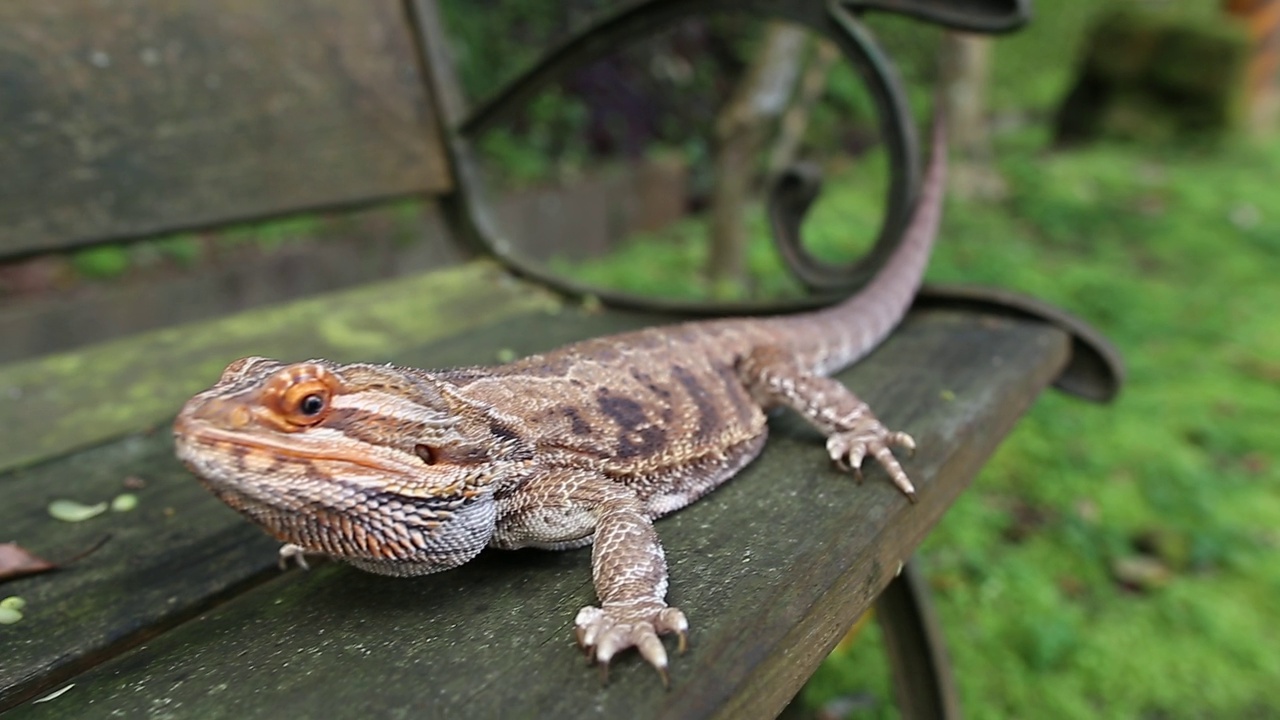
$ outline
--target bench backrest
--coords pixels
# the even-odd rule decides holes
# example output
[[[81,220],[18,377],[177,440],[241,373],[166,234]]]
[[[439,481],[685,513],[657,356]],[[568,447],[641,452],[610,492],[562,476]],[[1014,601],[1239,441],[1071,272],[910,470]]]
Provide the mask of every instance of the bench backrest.
[[[342,3],[306,0],[284,4],[240,0],[158,5],[137,0],[108,4],[75,0],[0,5],[0,129],[0,259],[76,246],[405,195],[446,191],[452,184],[432,102],[419,71],[418,51],[401,2],[388,0]]]
[[[0,337],[0,363],[66,350],[106,339],[437,266],[457,258],[457,244],[433,202],[386,203],[397,198],[426,198],[450,191],[454,185],[437,108],[423,70],[414,24],[404,0],[262,2],[238,0],[159,4],[142,1],[51,0],[40,3],[0,3]],[[272,232],[292,238],[339,240],[304,245],[235,247],[217,240],[245,223],[294,216],[298,227],[275,223]],[[148,272],[125,242],[174,234],[191,267]],[[72,268],[111,276],[111,283],[76,282],[68,293],[61,278],[80,277]],[[317,211],[368,207],[360,212],[321,216]],[[93,258],[65,254],[97,245]]]

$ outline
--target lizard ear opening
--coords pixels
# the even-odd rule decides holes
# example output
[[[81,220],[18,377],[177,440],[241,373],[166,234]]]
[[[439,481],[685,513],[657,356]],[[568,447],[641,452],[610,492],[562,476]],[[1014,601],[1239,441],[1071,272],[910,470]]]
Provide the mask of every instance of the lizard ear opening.
[[[414,452],[426,465],[434,465],[438,459],[435,449],[425,444],[419,443],[414,446]]]

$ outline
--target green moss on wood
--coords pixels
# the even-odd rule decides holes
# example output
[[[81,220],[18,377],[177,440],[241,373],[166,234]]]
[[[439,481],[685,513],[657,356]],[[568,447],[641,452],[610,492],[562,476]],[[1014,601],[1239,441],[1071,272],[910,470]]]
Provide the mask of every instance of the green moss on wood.
[[[545,292],[515,281],[488,263],[475,263],[453,269],[391,281],[208,322],[170,328],[50,357],[0,367],[0,467],[1,471],[160,424],[175,413],[186,398],[211,384],[230,360],[254,354],[293,360],[322,356],[341,361],[380,361],[391,357],[398,349],[462,333],[469,328],[518,314],[554,308],[556,301]]]

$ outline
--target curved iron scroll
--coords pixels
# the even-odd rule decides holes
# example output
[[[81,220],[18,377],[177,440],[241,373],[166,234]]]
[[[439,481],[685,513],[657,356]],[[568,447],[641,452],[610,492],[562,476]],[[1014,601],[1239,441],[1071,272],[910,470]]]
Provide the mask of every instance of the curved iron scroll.
[[[436,48],[444,47],[432,4],[421,0],[413,4],[419,29],[424,34],[427,69],[445,116],[458,189],[449,209],[456,226],[464,229],[471,250],[497,259],[515,273],[572,295],[592,295],[611,306],[699,315],[776,313],[830,304],[870,278],[899,241],[916,196],[920,170],[919,144],[897,72],[856,16],[866,11],[894,12],[959,29],[980,32],[999,32],[1018,28],[1028,17],[1027,0],[647,0],[630,6],[591,25],[546,55],[541,61],[468,114],[443,64],[448,62]],[[603,57],[619,47],[664,30],[689,17],[710,13],[735,13],[782,19],[802,24],[831,39],[863,79],[876,107],[881,134],[889,154],[889,184],[882,223],[873,248],[863,257],[849,265],[830,265],[810,255],[801,243],[799,230],[808,202],[797,213],[794,203],[781,213],[771,208],[775,241],[790,272],[813,292],[805,298],[779,302],[688,302],[634,294],[586,285],[564,278],[522,255],[498,228],[490,212],[473,149],[474,140],[520,108],[537,93],[570,70]]]
[[[446,53],[447,42],[434,0],[407,0],[418,33],[425,69],[447,133],[458,191],[444,204],[454,227],[463,230],[463,240],[473,252],[495,258],[513,272],[570,295],[592,295],[611,306],[686,315],[767,314],[808,309],[836,302],[869,277],[901,239],[901,230],[914,201],[919,174],[919,150],[896,71],[856,16],[868,11],[893,12],[959,30],[990,33],[1013,31],[1029,20],[1029,0],[645,0],[596,23],[548,54],[543,60],[470,113],[464,104]],[[883,223],[872,251],[851,265],[832,266],[809,256],[800,239],[800,225],[820,186],[815,170],[799,166],[775,179],[768,197],[769,218],[775,241],[790,271],[814,292],[804,298],[769,302],[685,302],[603,289],[566,279],[522,256],[497,229],[483,196],[484,190],[471,142],[568,70],[601,57],[627,43],[666,28],[690,16],[710,12],[747,13],[799,22],[833,39],[870,88],[891,160],[891,178]],[[1056,383],[1059,389],[1087,399],[1106,402],[1116,394],[1125,374],[1118,353],[1098,332],[1059,310],[1029,298],[991,289],[924,287],[917,304],[956,306],[1048,322],[1071,334],[1074,350],[1070,363]]]

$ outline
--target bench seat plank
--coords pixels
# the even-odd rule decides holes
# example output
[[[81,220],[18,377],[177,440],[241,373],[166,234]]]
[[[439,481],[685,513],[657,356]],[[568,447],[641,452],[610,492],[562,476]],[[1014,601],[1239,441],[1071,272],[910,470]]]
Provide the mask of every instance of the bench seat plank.
[[[0,157],[0,255],[34,252],[105,239],[123,238],[411,193],[442,192],[452,187],[449,167],[402,4],[394,0],[334,3],[321,0],[267,3],[256,0],[205,0],[201,2],[46,0],[39,3],[0,3],[0,66],[3,70]]]
[[[207,322],[164,329],[63,354],[0,366],[0,472],[165,423],[188,397],[212,384],[229,361],[252,354],[300,359],[322,357],[345,362],[390,360],[398,350],[459,333],[470,327],[521,312],[555,310],[560,302],[547,292],[513,280],[491,263],[477,262],[442,271],[383,282]]]
[[[289,715],[466,715],[750,717],[776,714],[957,496],[1016,419],[1065,364],[1070,344],[1063,332],[1035,323],[934,311],[915,314],[881,349],[841,377],[873,405],[887,424],[914,433],[922,448],[906,465],[920,488],[920,503],[909,507],[876,469],[861,487],[829,468],[817,435],[786,415],[773,421],[774,436],[760,459],[726,487],[658,524],[672,570],[671,601],[685,609],[693,625],[693,651],[673,663],[673,690],[663,693],[653,671],[631,655],[616,662],[610,686],[603,689],[572,648],[570,624],[576,609],[592,601],[588,552],[490,552],[457,571],[413,579],[382,578],[336,565],[272,576],[273,544],[199,488],[167,454],[167,434],[126,440],[15,474],[29,485],[79,487],[76,468],[105,484],[136,466],[150,475],[148,510],[82,567],[10,584],[31,600],[27,620],[4,631],[24,633],[24,643],[6,643],[6,661],[31,662],[27,649],[55,631],[40,616],[76,618],[61,635],[62,673],[52,668],[47,647],[40,667],[6,673],[0,687],[22,674],[22,696],[64,686],[69,673],[129,643],[146,642],[72,679],[73,689],[48,703],[20,705],[14,717],[144,715],[160,711],[200,717],[261,717]],[[501,348],[530,353],[576,338],[653,320],[621,313],[581,316],[577,311],[538,319],[507,318],[457,340],[396,352],[394,360],[426,365],[487,361]],[[75,634],[102,636],[94,643],[75,644]],[[112,565],[90,582],[93,562]],[[127,615],[146,612],[150,619],[128,625]],[[180,598],[159,612],[158,600]]]

